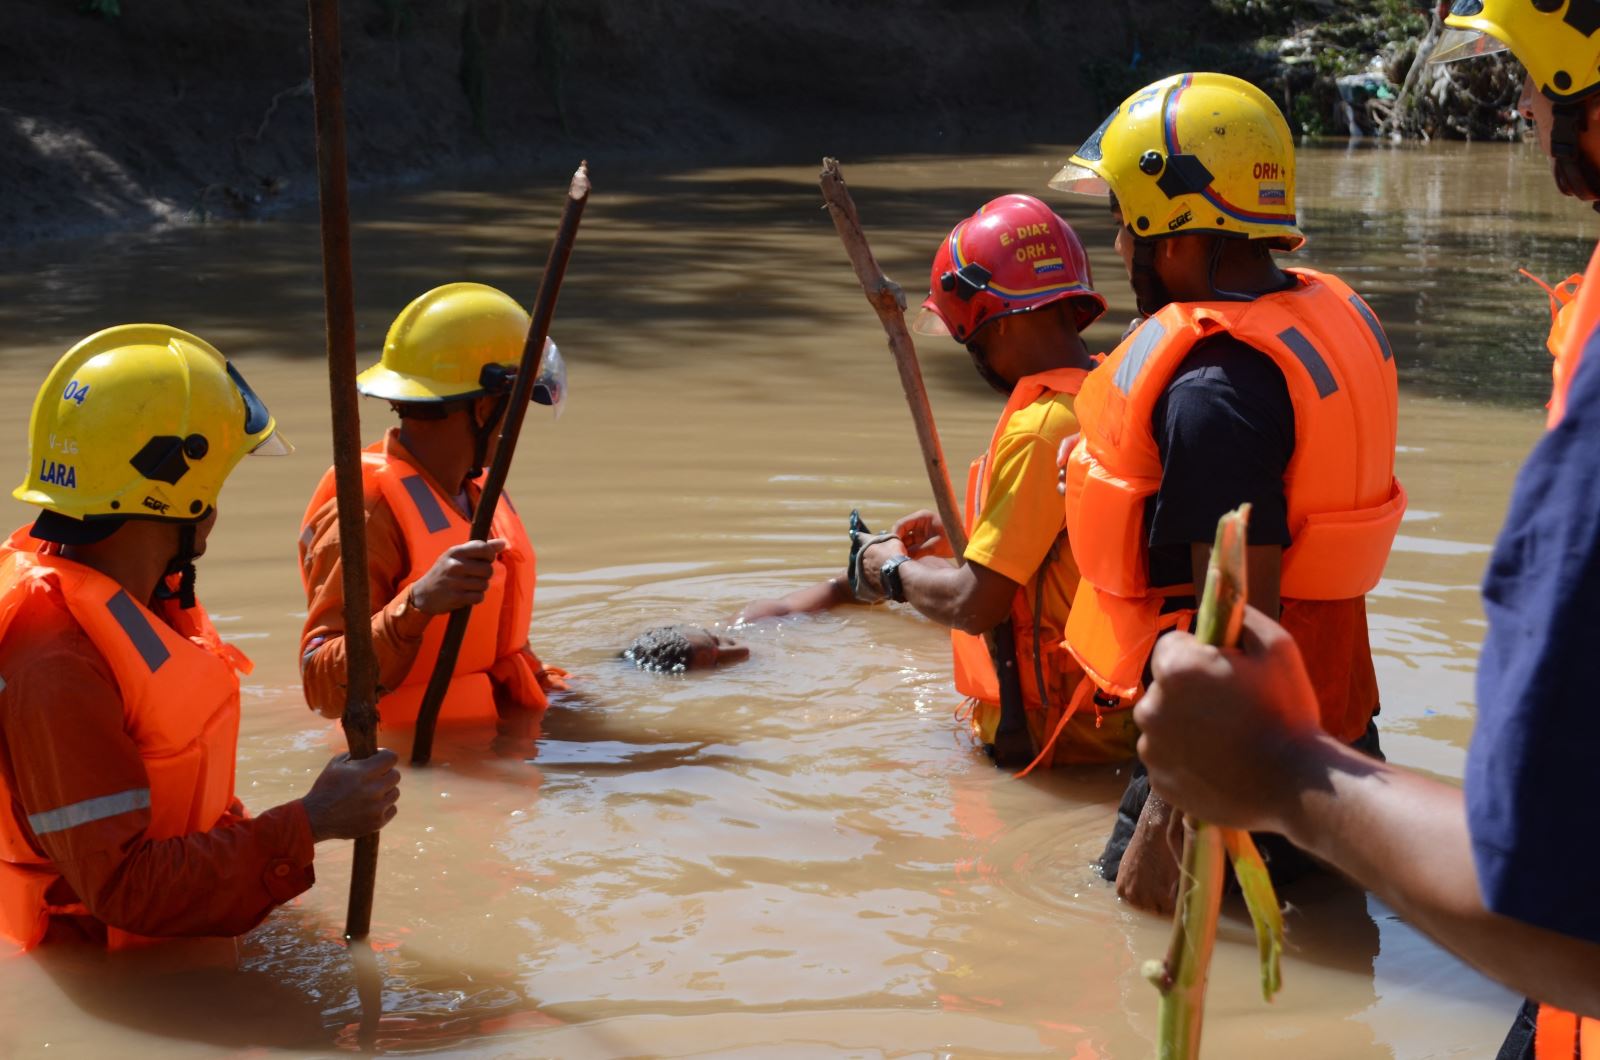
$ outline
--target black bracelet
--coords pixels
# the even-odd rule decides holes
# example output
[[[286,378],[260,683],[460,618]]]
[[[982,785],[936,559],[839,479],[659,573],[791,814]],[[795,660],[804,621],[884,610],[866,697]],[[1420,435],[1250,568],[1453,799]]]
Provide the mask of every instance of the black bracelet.
[[[903,564],[908,561],[911,557],[904,555],[898,555],[884,563],[880,570],[880,579],[884,590],[889,599],[898,602],[906,602],[906,598],[899,568]]]

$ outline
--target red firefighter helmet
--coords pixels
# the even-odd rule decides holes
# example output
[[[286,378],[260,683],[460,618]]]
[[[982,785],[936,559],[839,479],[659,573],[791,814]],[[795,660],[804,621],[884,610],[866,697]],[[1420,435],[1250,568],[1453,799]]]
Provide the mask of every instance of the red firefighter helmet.
[[[991,321],[1012,314],[1028,312],[1069,298],[1080,332],[1107,310],[1104,298],[1093,290],[1090,268],[1084,248],[1071,227],[1042,201],[1029,195],[1011,194],[992,200],[954,228],[936,253],[931,270],[931,291],[915,324],[918,333],[950,335],[964,344]]]

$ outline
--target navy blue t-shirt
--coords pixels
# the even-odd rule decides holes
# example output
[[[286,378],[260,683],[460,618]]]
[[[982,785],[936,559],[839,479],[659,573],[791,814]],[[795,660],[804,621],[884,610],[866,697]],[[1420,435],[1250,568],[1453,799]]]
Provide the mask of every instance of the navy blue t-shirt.
[[[1600,843],[1596,842],[1595,770],[1600,757],[1600,334],[1589,339],[1562,422],[1541,440],[1519,473],[1508,513],[1485,576],[1483,595],[1489,623],[1477,675],[1478,719],[1467,762],[1466,801],[1479,882],[1488,907],[1496,913],[1570,936],[1600,943]]]

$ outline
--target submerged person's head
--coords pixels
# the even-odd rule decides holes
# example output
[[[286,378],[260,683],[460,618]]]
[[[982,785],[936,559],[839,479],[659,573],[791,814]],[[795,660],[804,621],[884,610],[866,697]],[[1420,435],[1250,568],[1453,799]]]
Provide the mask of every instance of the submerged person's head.
[[[1018,379],[1037,370],[1040,363],[1081,344],[1079,333],[1105,312],[1106,302],[1094,289],[1087,256],[1074,230],[1042,201],[1028,195],[1012,194],[992,200],[954,228],[936,251],[931,270],[930,292],[915,326],[919,333],[949,336],[966,346],[980,375],[995,389],[1008,395]]]
[[[1197,301],[1240,297],[1218,287],[1218,274],[1254,273],[1271,266],[1271,251],[1297,251],[1305,242],[1296,213],[1295,160],[1292,131],[1275,102],[1257,87],[1239,78],[1217,73],[1187,73],[1160,80],[1131,95],[1081,146],[1049,186],[1075,194],[1108,197],[1118,230],[1116,242],[1142,313],[1150,315],[1172,301]]]
[[[749,648],[742,643],[700,627],[675,625],[647,630],[639,635],[621,655],[641,668],[655,672],[676,673],[694,669],[708,669],[745,660],[749,655]]]

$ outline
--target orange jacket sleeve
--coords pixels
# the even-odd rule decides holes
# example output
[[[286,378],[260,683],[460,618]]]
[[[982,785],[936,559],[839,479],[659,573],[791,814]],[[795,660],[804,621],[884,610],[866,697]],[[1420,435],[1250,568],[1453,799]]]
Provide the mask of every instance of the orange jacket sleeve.
[[[303,690],[308,705],[328,718],[340,718],[344,708],[346,660],[342,564],[336,502],[331,500],[313,516],[301,540],[301,560],[307,586],[308,608],[300,646]],[[400,586],[410,565],[400,525],[381,497],[369,498],[367,516],[368,573],[374,647],[378,663],[380,688],[397,688],[415,661],[431,616],[411,607],[407,590]]]
[[[64,877],[47,899],[65,906],[81,901],[96,920],[136,934],[159,937],[237,935],[255,926],[277,905],[308,889],[313,882],[313,841],[306,811],[297,800],[250,819],[239,805],[211,830],[168,839],[148,839],[149,799],[116,801],[119,795],[149,791],[149,780],[137,747],[126,730],[120,692],[102,656],[63,608],[41,609],[39,620],[13,627],[0,650],[0,670],[6,681],[0,692],[0,761],[30,842]]]

